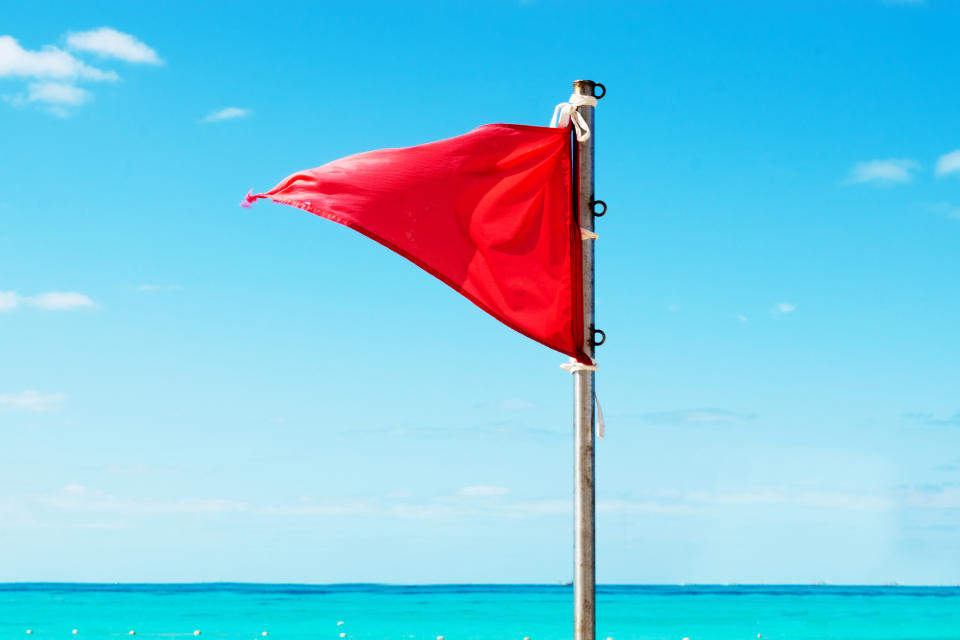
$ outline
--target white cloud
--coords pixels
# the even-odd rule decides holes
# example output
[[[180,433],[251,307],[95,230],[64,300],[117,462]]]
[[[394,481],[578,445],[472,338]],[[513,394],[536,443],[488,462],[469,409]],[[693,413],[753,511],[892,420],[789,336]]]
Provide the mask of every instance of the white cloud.
[[[133,63],[160,65],[162,61],[154,50],[130,34],[123,33],[109,27],[102,27],[94,30],[68,33],[66,40],[68,45],[71,49],[94,53],[101,57],[118,59]]]
[[[254,507],[253,514],[267,516],[318,517],[329,516],[347,516],[412,519],[441,519],[475,517],[536,517],[546,515],[569,514],[572,510],[572,500],[544,500],[529,502],[506,503],[501,501],[479,501],[448,498],[424,502],[404,502],[385,504],[373,499],[360,499],[299,505]]]
[[[37,50],[29,50],[22,47],[15,38],[9,35],[0,35],[0,77],[18,77],[39,81],[29,85],[27,95],[22,92],[2,96],[4,101],[18,108],[32,102],[44,104],[43,110],[59,117],[70,117],[69,107],[75,107],[90,101],[93,96],[89,92],[74,85],[79,81],[112,82],[120,79],[115,71],[101,69],[90,65],[77,58],[70,52],[53,45],[47,45]],[[67,46],[74,50],[94,53],[103,58],[113,58],[137,63],[162,64],[155,51],[134,37],[106,27],[90,31],[68,33],[66,37]]]
[[[71,114],[67,109],[61,106],[54,105],[47,108],[46,110],[50,113],[58,117],[63,118],[69,118]]]
[[[92,308],[96,306],[92,300],[87,296],[76,292],[49,292],[25,299],[26,303],[43,309],[52,310],[69,310],[83,308]]]
[[[3,101],[16,107],[22,107],[27,101],[25,96],[21,93],[17,93],[15,94],[5,94],[0,97]]]
[[[202,122],[213,122],[231,119],[242,118],[251,115],[251,111],[247,109],[236,107],[227,107],[213,112],[204,117]]]
[[[99,514],[123,518],[166,517],[177,515],[240,515],[246,518],[313,518],[352,517],[433,520],[467,518],[514,519],[568,516],[572,513],[572,500],[568,498],[546,498],[531,500],[471,500],[456,496],[419,501],[403,499],[383,501],[375,498],[318,501],[305,497],[294,503],[266,505],[225,498],[198,498],[146,499],[133,496],[125,497],[77,484],[70,484],[50,493],[22,495],[0,500],[0,512],[31,514],[32,521],[46,509],[64,511],[73,514]],[[866,493],[827,489],[798,489],[767,485],[728,490],[684,490],[672,488],[646,490],[629,497],[597,500],[597,513],[603,515],[659,515],[675,517],[700,517],[721,510],[728,512],[735,509],[780,509],[784,507],[854,512],[894,512],[906,508],[955,510],[960,507],[960,487],[945,483],[938,486],[899,488]]]
[[[949,219],[960,220],[960,206],[958,206],[949,202],[940,202],[929,205],[930,211]]]
[[[480,485],[465,487],[458,491],[458,495],[462,497],[484,497],[505,495],[509,493],[509,489],[500,486]]]
[[[24,50],[13,37],[8,35],[0,35],[0,77],[7,76],[47,79],[80,79],[92,81],[115,81],[119,78],[115,72],[98,69],[85,64],[67,52],[53,46],[48,45],[37,51]]]
[[[92,96],[90,92],[70,84],[53,82],[46,83],[33,83],[29,85],[29,95],[28,100],[32,102],[59,103],[59,104],[78,105],[82,104],[90,100]]]
[[[942,176],[954,173],[960,174],[960,149],[958,149],[939,157],[936,166],[936,175]]]
[[[949,509],[953,510],[960,508],[960,488],[943,485],[942,486],[920,489],[915,488],[904,491],[903,501],[907,506],[920,508]]]
[[[848,182],[857,183],[863,183],[872,182],[881,184],[902,183],[909,183],[913,178],[913,172],[918,169],[920,165],[912,159],[895,159],[877,160],[857,163],[852,170]]]
[[[19,294],[15,291],[0,291],[0,312],[13,310],[19,306],[21,301]]]
[[[109,493],[76,485],[69,485],[53,495],[36,497],[36,502],[50,508],[81,512],[109,512],[132,516],[164,516],[174,514],[207,514],[230,513],[249,511],[251,507],[246,502],[224,499],[185,499],[166,501],[135,500],[117,497]]]
[[[779,303],[774,306],[774,312],[783,314],[790,313],[794,312],[797,308],[796,304],[786,303]]]
[[[30,297],[21,296],[17,291],[0,291],[0,312],[14,310],[23,305],[35,307],[47,310],[69,310],[87,308],[93,308],[97,306],[88,296],[75,292],[49,292]]]
[[[26,390],[18,393],[12,393],[0,394],[0,407],[38,412],[43,412],[52,411],[58,408],[67,397],[61,393],[44,394],[34,390]]]

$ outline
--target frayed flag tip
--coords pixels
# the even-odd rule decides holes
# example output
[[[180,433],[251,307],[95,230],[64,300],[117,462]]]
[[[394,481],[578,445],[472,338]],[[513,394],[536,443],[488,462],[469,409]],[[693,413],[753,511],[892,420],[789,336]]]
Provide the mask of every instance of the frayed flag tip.
[[[243,201],[240,203],[240,207],[248,209],[252,208],[252,203],[257,199],[253,195],[252,190],[249,190]]]

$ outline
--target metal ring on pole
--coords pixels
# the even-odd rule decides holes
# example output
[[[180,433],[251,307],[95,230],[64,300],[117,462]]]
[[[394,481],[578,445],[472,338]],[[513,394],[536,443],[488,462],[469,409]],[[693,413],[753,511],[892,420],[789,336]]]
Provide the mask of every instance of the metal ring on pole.
[[[607,206],[605,202],[601,200],[593,200],[591,204],[593,211],[593,215],[596,217],[602,217],[607,211]],[[596,205],[602,205],[602,210],[598,212],[596,209]]]
[[[599,329],[593,328],[593,335],[591,339],[591,342],[594,347],[599,346],[605,343],[606,337],[605,332]],[[600,339],[601,340],[597,341],[597,337],[598,333],[600,335]]]
[[[605,86],[601,83],[595,83],[593,89],[593,96],[597,99],[601,99],[605,96],[606,92]],[[598,95],[597,91],[598,87],[600,89],[600,93]]]

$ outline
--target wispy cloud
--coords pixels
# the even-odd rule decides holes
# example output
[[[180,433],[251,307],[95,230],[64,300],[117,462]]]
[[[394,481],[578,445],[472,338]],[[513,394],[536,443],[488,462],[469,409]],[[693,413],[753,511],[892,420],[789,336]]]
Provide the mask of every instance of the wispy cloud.
[[[88,91],[67,83],[49,82],[47,83],[30,83],[28,90],[28,102],[41,102],[55,104],[64,104],[74,106],[80,105],[92,99],[92,94]]]
[[[955,509],[960,508],[960,487],[956,483],[946,482],[904,487],[900,494],[900,498],[903,505],[916,508],[947,509]]]
[[[948,202],[942,202],[930,205],[930,209],[935,213],[949,219],[960,220],[960,206],[955,205]]]
[[[915,160],[894,158],[885,160],[875,160],[857,163],[851,171],[848,181],[852,183],[869,183],[886,184],[907,183],[912,181],[914,172],[921,167]]]
[[[937,176],[945,176],[954,173],[960,175],[960,149],[959,149],[943,155],[938,158],[935,171]]]
[[[48,310],[70,310],[77,309],[92,308],[96,306],[92,300],[86,295],[74,292],[49,292],[25,299],[27,303],[32,306]]]
[[[72,483],[51,493],[16,496],[0,502],[0,510],[28,512],[35,516],[43,509],[129,518],[160,517],[175,515],[221,515],[238,514],[249,518],[364,517],[432,520],[475,517],[508,519],[568,516],[572,513],[572,500],[565,498],[547,498],[528,500],[508,500],[499,492],[478,494],[503,498],[494,500],[478,500],[475,495],[458,495],[411,501],[408,493],[402,491],[389,498],[357,498],[342,500],[317,500],[304,496],[292,504],[260,505],[243,500],[223,498],[197,498],[162,500],[134,499]],[[892,511],[900,508],[949,509],[960,507],[960,490],[954,485],[947,483],[938,486],[904,487],[874,494],[829,490],[797,490],[781,487],[758,487],[732,491],[685,491],[670,489],[644,491],[633,496],[598,500],[597,510],[600,515],[629,515],[698,516],[715,509],[780,507],[784,506],[849,511]]]
[[[739,322],[743,323],[747,323],[748,321],[748,317],[742,314],[736,314],[735,317]]]
[[[69,53],[51,45],[46,46],[39,50],[33,51],[22,48],[16,39],[9,35],[0,35],[0,77],[6,76],[45,79],[101,81],[115,81],[119,78],[115,72],[102,70],[88,65],[79,60]]]
[[[13,291],[0,291],[0,312],[16,309],[21,304],[21,299],[17,292]]]
[[[18,393],[8,393],[0,394],[0,408],[6,408],[38,412],[47,412],[57,410],[67,397],[61,393],[43,393],[33,390],[26,390]]]
[[[53,45],[47,45],[37,50],[24,49],[12,35],[0,35],[0,77],[13,77],[32,80],[26,91],[2,96],[3,101],[15,107],[22,107],[31,103],[39,103],[44,110],[61,117],[70,115],[69,109],[91,101],[92,93],[75,85],[80,82],[115,82],[120,78],[115,71],[102,69],[82,61],[72,53]],[[154,64],[162,63],[155,51],[131,35],[119,32],[107,26],[91,31],[68,33],[66,37],[67,46],[74,52],[93,53],[102,58],[110,58],[139,63]]]
[[[739,413],[722,409],[706,408],[696,409],[680,410],[646,413],[640,416],[643,421],[653,424],[668,425],[709,425],[728,424],[753,419],[754,415]]]
[[[178,514],[187,515],[243,514],[249,517],[274,517],[281,516],[303,518],[331,516],[412,519],[444,519],[474,517],[528,518],[546,516],[569,515],[572,511],[572,501],[568,499],[546,499],[523,501],[479,500],[458,496],[421,501],[402,499],[383,500],[372,498],[315,501],[307,497],[293,504],[259,505],[241,500],[218,498],[204,498],[161,500],[132,499],[76,484],[72,484],[48,494],[21,495],[13,499],[0,500],[0,511],[17,511],[31,513],[33,521],[41,509],[114,516],[127,518],[162,517]],[[686,506],[660,503],[654,500],[601,500],[596,504],[599,513],[683,513],[689,511]]]
[[[225,499],[180,499],[168,501],[135,500],[117,497],[109,493],[85,487],[81,485],[72,484],[51,495],[34,497],[33,502],[49,508],[73,511],[92,512],[115,512],[133,516],[160,516],[174,514],[210,514],[248,511],[252,508],[247,502]]]
[[[777,303],[773,308],[773,312],[780,314],[785,314],[794,312],[797,308],[796,304],[788,303]]]
[[[201,120],[206,123],[248,117],[252,112],[247,109],[232,106],[211,112]]]
[[[86,295],[75,292],[48,292],[29,297],[21,296],[17,291],[0,291],[0,312],[15,310],[22,305],[48,310],[71,310],[96,308],[96,304]]]
[[[101,27],[93,30],[68,33],[66,40],[68,47],[74,50],[93,53],[103,58],[112,58],[134,63],[158,65],[162,63],[156,51],[132,35],[120,32],[110,27]]]

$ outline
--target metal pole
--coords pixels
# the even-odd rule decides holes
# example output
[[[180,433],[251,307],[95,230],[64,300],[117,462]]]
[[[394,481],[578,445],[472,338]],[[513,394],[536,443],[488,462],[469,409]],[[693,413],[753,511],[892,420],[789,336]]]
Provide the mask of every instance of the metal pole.
[[[593,371],[579,370],[574,375],[575,487],[574,518],[575,522],[574,618],[575,640],[596,640],[595,594],[596,588],[595,565],[594,410],[595,375]],[[578,169],[579,217],[581,227],[594,231],[594,142],[595,136],[594,107],[584,105],[577,108],[592,132],[586,141],[576,143],[576,156]],[[594,356],[593,332],[594,326],[594,241],[586,239],[582,241],[583,253],[583,300],[585,348],[587,355]],[[574,94],[594,96],[595,82],[587,80],[578,80],[573,83]]]

